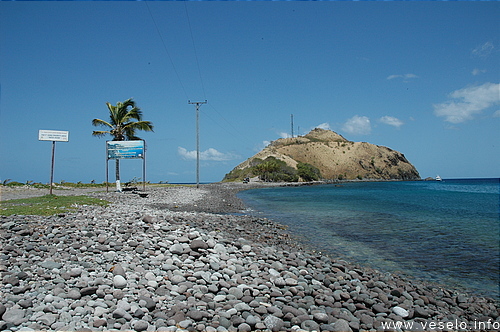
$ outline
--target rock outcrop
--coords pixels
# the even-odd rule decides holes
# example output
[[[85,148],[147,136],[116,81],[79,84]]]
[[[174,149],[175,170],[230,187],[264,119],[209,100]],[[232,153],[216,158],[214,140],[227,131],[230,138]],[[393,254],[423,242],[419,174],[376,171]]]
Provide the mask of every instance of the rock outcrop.
[[[421,178],[416,169],[406,158],[402,153],[383,146],[379,146],[365,142],[353,142],[332,131],[316,128],[306,135],[292,138],[279,139],[274,141],[261,151],[244,162],[235,167],[232,172],[226,175],[226,180],[242,177],[251,177],[257,175],[252,172],[252,167],[269,157],[273,157],[284,162],[296,170],[298,163],[306,163],[318,168],[323,179],[331,180],[344,179],[377,179],[416,180]]]

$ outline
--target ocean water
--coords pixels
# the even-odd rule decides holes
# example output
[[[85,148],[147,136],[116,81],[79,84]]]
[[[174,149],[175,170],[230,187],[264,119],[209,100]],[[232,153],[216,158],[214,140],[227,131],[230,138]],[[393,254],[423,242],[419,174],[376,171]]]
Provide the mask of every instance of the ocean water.
[[[391,182],[350,182],[339,184],[293,187],[275,187],[243,191],[238,194],[250,208],[251,213],[266,217],[289,227],[289,231],[306,245],[335,257],[342,258],[354,263],[375,268],[381,271],[401,274],[479,295],[499,298],[500,248],[500,222],[499,218],[500,188],[500,179],[470,179],[446,180],[441,182],[431,181]]]

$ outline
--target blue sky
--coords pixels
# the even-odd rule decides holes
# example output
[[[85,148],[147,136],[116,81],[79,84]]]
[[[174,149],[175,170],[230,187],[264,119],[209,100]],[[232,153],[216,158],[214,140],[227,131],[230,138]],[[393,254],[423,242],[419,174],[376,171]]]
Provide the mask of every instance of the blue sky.
[[[195,107],[187,102],[209,100],[200,109],[201,182],[218,182],[233,168],[262,149],[266,143],[291,134],[290,115],[294,115],[294,133],[304,134],[316,127],[331,129],[354,141],[364,141],[401,151],[416,166],[422,177],[440,175],[444,178],[499,177],[500,153],[500,60],[500,4],[495,2],[117,2],[0,2],[0,149],[1,153],[0,180],[49,182],[51,142],[38,141],[38,130],[66,130],[70,132],[69,141],[56,143],[55,181],[105,181],[105,138],[91,137],[93,118],[108,119],[107,104],[133,98],[142,110],[145,119],[154,122],[156,132],[140,134],[147,142],[147,181],[196,182]],[[125,160],[121,163],[122,182],[142,177],[142,160]],[[110,180],[114,177],[110,161]]]

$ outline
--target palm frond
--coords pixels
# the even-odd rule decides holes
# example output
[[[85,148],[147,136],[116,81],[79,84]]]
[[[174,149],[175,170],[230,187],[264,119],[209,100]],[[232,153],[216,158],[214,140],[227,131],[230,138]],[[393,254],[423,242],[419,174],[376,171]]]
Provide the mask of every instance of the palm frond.
[[[109,123],[103,120],[99,119],[93,119],[92,121],[92,125],[95,126],[106,126],[112,128],[113,126]]]
[[[111,131],[93,131],[92,136],[95,136],[100,137],[104,136],[111,133],[109,132]]]
[[[130,122],[125,125],[124,128],[130,128],[134,130],[150,131],[152,132],[154,127],[152,123],[149,121],[137,121],[135,122]]]
[[[134,120],[141,121],[142,119],[142,112],[139,107],[135,107],[128,111],[124,118],[127,120],[125,121],[129,121],[132,119],[136,119]]]

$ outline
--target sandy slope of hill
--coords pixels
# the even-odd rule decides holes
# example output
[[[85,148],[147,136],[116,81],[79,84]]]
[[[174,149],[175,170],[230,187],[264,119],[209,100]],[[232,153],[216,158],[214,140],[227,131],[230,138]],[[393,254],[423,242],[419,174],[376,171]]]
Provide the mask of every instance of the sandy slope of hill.
[[[308,163],[318,168],[324,179],[387,179],[410,180],[421,179],[416,169],[406,158],[402,153],[383,146],[379,146],[364,142],[352,142],[332,131],[316,128],[306,135],[293,138],[278,139],[255,155],[239,165],[234,169],[243,169],[248,168],[253,164],[253,160],[258,158],[263,160],[270,156],[274,157],[285,162],[291,167],[296,168],[298,162]]]

